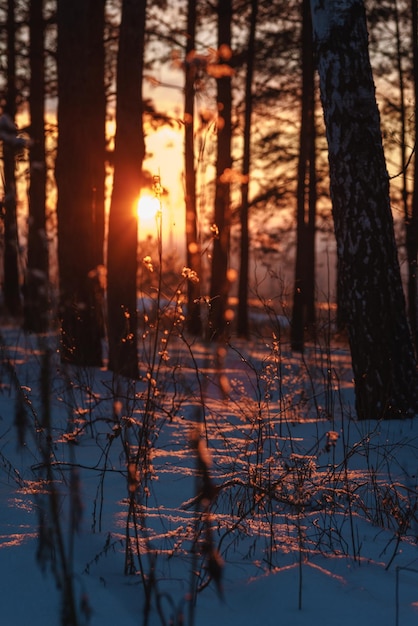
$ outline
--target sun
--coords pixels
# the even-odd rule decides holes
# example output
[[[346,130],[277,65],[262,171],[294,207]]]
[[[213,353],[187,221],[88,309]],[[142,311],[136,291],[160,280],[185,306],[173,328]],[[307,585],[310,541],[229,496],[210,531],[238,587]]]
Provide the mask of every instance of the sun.
[[[159,199],[149,193],[145,193],[140,196],[137,205],[137,209],[138,219],[147,222],[155,218],[160,207]]]

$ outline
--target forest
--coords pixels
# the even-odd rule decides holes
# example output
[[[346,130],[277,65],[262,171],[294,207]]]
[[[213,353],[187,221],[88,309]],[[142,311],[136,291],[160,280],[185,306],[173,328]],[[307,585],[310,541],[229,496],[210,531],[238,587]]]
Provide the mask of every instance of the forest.
[[[247,581],[290,569],[300,612],[306,596],[305,570],[332,571],[319,559],[372,563],[395,577],[394,626],[409,624],[417,599],[402,608],[399,592],[400,571],[416,574],[418,442],[418,161],[416,154],[418,103],[418,1],[412,0],[0,0],[0,373],[0,499],[10,521],[0,523],[0,555],[12,550],[16,535],[33,551],[38,569],[56,584],[56,600],[38,620],[63,626],[106,626],[118,618],[114,608],[108,610],[109,623],[94,602],[111,579],[123,598],[124,578],[133,580],[123,623],[208,625],[198,608],[204,595],[225,601],[225,577]],[[383,545],[378,558],[364,547],[363,533]],[[21,508],[30,518],[26,531],[17,531]],[[9,617],[6,626],[28,624],[28,615]],[[255,623],[240,616],[224,623]]]

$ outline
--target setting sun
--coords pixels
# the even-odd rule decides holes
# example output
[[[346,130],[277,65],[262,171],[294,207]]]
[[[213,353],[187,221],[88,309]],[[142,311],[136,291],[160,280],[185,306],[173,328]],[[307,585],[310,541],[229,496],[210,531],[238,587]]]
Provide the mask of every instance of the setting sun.
[[[139,220],[143,220],[147,221],[155,218],[160,207],[160,202],[158,198],[148,193],[144,193],[144,194],[140,196],[137,206],[137,211]]]

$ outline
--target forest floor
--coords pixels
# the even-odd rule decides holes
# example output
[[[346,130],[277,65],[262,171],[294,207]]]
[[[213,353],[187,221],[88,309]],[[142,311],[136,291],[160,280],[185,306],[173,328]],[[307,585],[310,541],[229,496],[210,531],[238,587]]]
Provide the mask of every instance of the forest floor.
[[[0,417],[0,613],[2,626],[59,626],[61,618],[92,626],[182,624],[189,626],[249,626],[254,624],[292,626],[353,626],[415,626],[418,619],[418,420],[377,422],[356,421],[348,348],[327,341],[308,345],[303,355],[291,353],[278,327],[249,342],[233,339],[221,347],[186,338],[172,328],[143,330],[140,349],[141,380],[134,383],[120,379],[104,368],[72,368],[59,363],[56,337],[33,338],[10,326],[2,330]]]

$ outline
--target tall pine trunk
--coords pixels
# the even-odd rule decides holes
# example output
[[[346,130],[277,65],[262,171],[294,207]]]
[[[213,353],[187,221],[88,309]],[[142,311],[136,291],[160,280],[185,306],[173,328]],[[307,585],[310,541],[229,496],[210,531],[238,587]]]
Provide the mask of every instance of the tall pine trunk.
[[[339,279],[350,344],[355,386],[357,415],[361,419],[401,418],[418,412],[418,374],[406,314],[389,197],[389,184],[382,144],[380,121],[368,51],[368,37],[363,0],[348,0],[336,3],[331,0],[311,0],[313,24],[317,47],[321,93],[328,145],[332,203],[339,264]]]
[[[19,265],[19,249],[17,217],[16,175],[15,170],[15,153],[16,147],[13,142],[3,141],[4,184],[4,302],[7,312],[13,316],[21,314],[21,304]],[[16,29],[15,18],[15,0],[7,0],[7,21],[6,25],[7,39],[7,82],[6,101],[4,113],[6,117],[5,122],[12,128],[14,124],[16,112],[16,67],[15,34]]]
[[[410,221],[407,227],[406,233],[410,274],[408,284],[409,312],[411,320],[411,326],[416,355],[418,355],[418,269],[417,265],[418,261],[418,160],[416,148],[418,139],[418,4],[417,0],[411,0],[412,24],[412,44],[413,66],[414,106],[415,132],[415,153],[414,158],[413,181],[412,201]]]
[[[416,340],[417,336],[417,319],[416,315],[417,299],[417,222],[416,215],[414,215],[408,185],[407,124],[406,91],[403,64],[403,54],[401,37],[400,20],[397,0],[394,4],[394,15],[396,40],[396,66],[399,83],[399,113],[400,135],[399,144],[401,167],[400,179],[401,187],[402,206],[404,215],[405,233],[405,244],[407,259],[407,307],[412,336],[415,343],[415,350],[417,350]]]
[[[248,298],[249,270],[249,250],[250,244],[249,221],[249,182],[251,158],[251,127],[253,103],[252,85],[253,81],[255,57],[255,44],[258,9],[258,0],[252,0],[251,5],[250,23],[247,54],[247,65],[245,81],[245,108],[244,131],[243,166],[242,170],[243,180],[241,186],[241,212],[240,219],[241,229],[240,252],[240,266],[238,292],[237,332],[240,337],[248,337],[249,333]]]
[[[213,240],[210,295],[211,301],[209,319],[209,337],[218,338],[224,334],[226,327],[225,313],[227,309],[229,292],[228,269],[231,218],[230,197],[230,172],[232,164],[231,149],[232,125],[232,103],[231,76],[227,67],[225,72],[217,79],[217,94],[218,116],[215,205],[214,218],[217,233]],[[232,0],[218,0],[218,36],[219,64],[228,64],[230,59],[231,43]]]
[[[194,335],[201,333],[200,298],[201,262],[201,254],[197,224],[196,183],[195,153],[194,149],[195,85],[197,65],[194,61],[195,49],[195,35],[197,14],[196,7],[196,0],[188,0],[187,19],[187,29],[185,75],[185,110],[184,114],[185,122],[185,189],[187,265],[193,272],[193,279],[188,281],[187,318],[187,328]]]
[[[296,255],[291,333],[291,345],[294,350],[302,351],[304,347],[305,329],[309,326],[313,329],[315,322],[315,270],[315,244],[316,190],[316,170],[315,147],[316,140],[315,125],[315,105],[314,76],[315,72],[311,14],[310,13],[310,0],[303,0],[302,7],[302,103],[299,146],[299,153],[297,191],[297,232]]]
[[[86,138],[88,142],[90,187],[91,191],[90,202],[91,208],[93,260],[96,267],[104,264],[105,209],[105,178],[106,174],[104,165],[106,148],[106,98],[104,82],[105,70],[105,49],[103,36],[105,27],[105,8],[106,0],[89,0],[87,10],[87,36],[89,44],[89,57],[86,69],[86,80],[90,87],[86,95],[85,104],[89,127],[89,132]],[[103,302],[99,301],[99,306],[103,308]]]
[[[109,368],[116,373],[132,378],[138,378],[137,345],[137,218],[136,205],[140,191],[142,179],[142,165],[145,153],[145,146],[142,122],[142,79],[146,9],[146,1],[123,0],[117,67],[117,92],[116,129],[114,159],[114,176],[109,221],[108,248],[108,290],[107,294],[108,304]]]
[[[95,142],[95,121],[90,120],[92,115],[100,116],[100,104],[95,111],[93,102],[101,102],[104,85],[104,76],[98,77],[93,81],[89,67],[98,50],[92,50],[91,28],[101,29],[104,20],[92,21],[92,5],[99,6],[95,0],[58,0],[58,147],[56,163],[58,231],[58,248],[60,295],[61,341],[61,356],[63,360],[78,365],[93,366],[102,364],[101,342],[103,331],[100,301],[97,297],[97,265],[99,258],[95,244],[97,228],[95,200],[100,182],[95,173],[97,162],[104,168],[103,141]],[[101,41],[103,46],[103,31],[94,42]],[[104,118],[100,117],[104,137]],[[104,2],[99,5],[104,11]]]
[[[30,163],[29,209],[28,230],[28,254],[24,294],[24,329],[31,332],[45,332],[48,326],[49,298],[49,266],[45,208],[46,204],[46,171],[45,148],[45,129],[44,125],[45,107],[44,27],[43,8],[44,0],[31,0],[29,20],[30,30],[30,92],[29,96],[30,114],[30,131],[32,142],[29,155]]]

